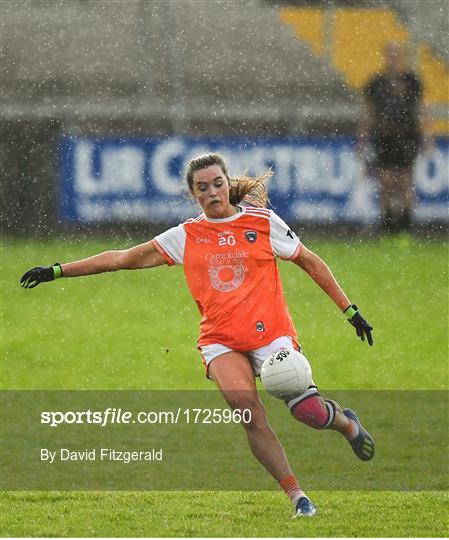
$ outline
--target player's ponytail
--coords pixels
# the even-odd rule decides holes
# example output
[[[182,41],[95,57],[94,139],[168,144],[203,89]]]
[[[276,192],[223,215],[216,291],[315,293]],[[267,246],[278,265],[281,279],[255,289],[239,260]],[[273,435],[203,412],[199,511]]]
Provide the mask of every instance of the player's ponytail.
[[[273,172],[270,167],[263,175],[256,178],[243,175],[229,179],[230,204],[235,205],[243,201],[252,206],[261,207],[266,207],[269,201],[265,182],[272,176]]]

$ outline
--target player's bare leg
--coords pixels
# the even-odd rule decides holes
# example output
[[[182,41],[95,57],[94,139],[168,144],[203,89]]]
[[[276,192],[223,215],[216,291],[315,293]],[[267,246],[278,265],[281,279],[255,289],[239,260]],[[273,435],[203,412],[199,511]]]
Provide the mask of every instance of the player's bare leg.
[[[251,450],[255,456],[274,478],[279,481],[284,477],[293,474],[283,448],[268,423],[264,409],[257,392],[253,371],[249,361],[243,354],[235,352],[228,352],[214,359],[209,366],[209,371],[214,381],[220,389],[226,401],[232,409],[251,409],[251,422],[242,424],[246,432]]]
[[[256,458],[279,483],[281,487],[291,499],[296,509],[298,515],[312,516],[316,510],[299,486],[288,461],[284,450],[268,423],[265,410],[258,396],[253,370],[247,357],[239,352],[229,352],[215,358],[209,365],[209,372],[222,393],[226,401],[233,410],[237,409],[242,410],[247,409],[251,410],[251,421],[247,423],[241,422],[245,430],[250,448]]]

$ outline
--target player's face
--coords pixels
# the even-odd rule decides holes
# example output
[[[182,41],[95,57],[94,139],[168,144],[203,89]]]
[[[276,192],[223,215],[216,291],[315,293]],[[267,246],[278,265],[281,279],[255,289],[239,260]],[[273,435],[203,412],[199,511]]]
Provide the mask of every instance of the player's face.
[[[193,174],[193,193],[207,217],[214,219],[228,217],[235,213],[235,208],[230,205],[229,200],[229,185],[226,177],[219,165],[212,165]]]

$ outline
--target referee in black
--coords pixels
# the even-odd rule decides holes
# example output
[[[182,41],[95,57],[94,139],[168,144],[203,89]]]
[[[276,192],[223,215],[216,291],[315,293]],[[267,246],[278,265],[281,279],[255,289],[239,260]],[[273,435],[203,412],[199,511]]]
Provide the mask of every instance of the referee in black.
[[[385,50],[385,66],[383,71],[373,76],[368,82],[363,91],[366,106],[359,130],[359,149],[365,154],[369,144],[373,149],[375,156],[374,167],[380,186],[382,219],[381,226],[384,233],[410,232],[415,201],[415,192],[413,180],[413,169],[418,152],[423,145],[428,149],[432,143],[429,134],[429,124],[423,100],[423,85],[418,75],[407,68],[405,52],[402,46],[396,43],[389,43]]]

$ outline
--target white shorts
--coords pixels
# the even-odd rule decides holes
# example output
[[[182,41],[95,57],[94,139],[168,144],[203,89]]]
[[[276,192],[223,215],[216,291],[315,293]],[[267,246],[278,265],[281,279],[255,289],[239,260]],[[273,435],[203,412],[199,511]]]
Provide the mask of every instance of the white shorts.
[[[281,336],[267,345],[251,351],[247,351],[243,353],[250,360],[255,376],[258,376],[263,362],[270,354],[282,348],[295,348],[291,336]],[[200,350],[207,369],[212,360],[217,357],[228,352],[233,352],[234,350],[222,344],[211,344],[199,348]]]
[[[254,350],[242,353],[250,360],[252,367],[255,376],[259,376],[262,364],[267,357],[272,353],[277,351],[282,348],[296,349],[290,336],[281,336],[267,345]],[[234,350],[222,344],[211,344],[199,348],[206,368],[206,375],[210,378],[208,367],[211,361],[217,357],[228,352],[233,352]],[[286,403],[290,409],[300,401],[315,395],[319,395],[318,389],[312,379],[311,386],[299,397],[289,400]]]

